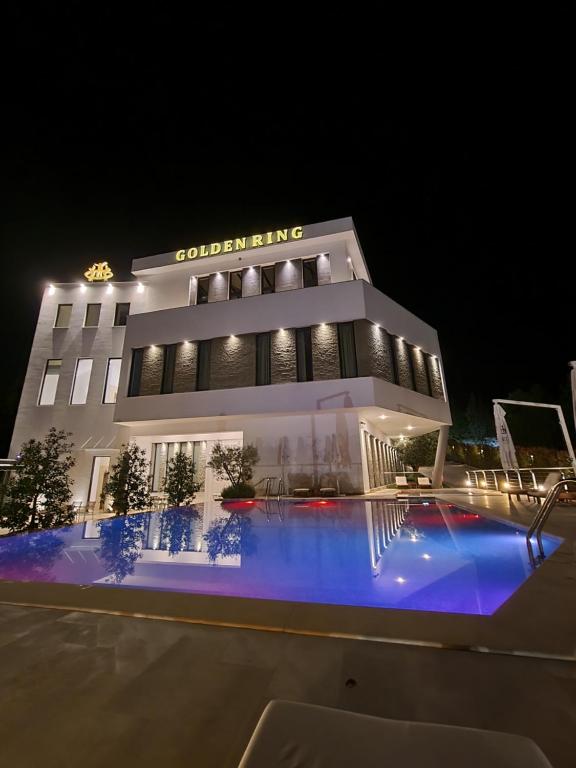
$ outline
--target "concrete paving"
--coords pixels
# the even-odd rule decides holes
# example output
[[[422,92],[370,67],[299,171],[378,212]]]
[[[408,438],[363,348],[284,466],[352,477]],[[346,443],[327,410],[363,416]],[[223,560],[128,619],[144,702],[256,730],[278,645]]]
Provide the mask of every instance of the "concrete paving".
[[[384,717],[478,727],[533,737],[556,768],[571,768],[576,750],[576,665],[564,662],[378,644],[369,642],[300,637],[243,630],[220,629],[113,616],[0,605],[0,763],[15,768],[56,768],[106,766],[234,768],[266,703],[273,697],[308,702]],[[362,745],[358,745],[360,767]]]

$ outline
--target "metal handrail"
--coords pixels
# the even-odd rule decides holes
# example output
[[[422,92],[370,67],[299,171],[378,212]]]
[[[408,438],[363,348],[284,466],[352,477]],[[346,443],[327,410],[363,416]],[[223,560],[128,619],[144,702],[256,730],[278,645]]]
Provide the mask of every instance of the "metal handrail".
[[[528,488],[536,488],[538,484],[535,474],[537,472],[541,474],[557,471],[561,473],[563,479],[575,476],[574,469],[570,466],[562,467],[524,467],[516,469],[506,470],[499,468],[464,470],[467,477],[466,485],[478,488],[480,487],[497,490],[505,489],[505,491]],[[530,478],[531,486],[525,483],[526,476]]]
[[[541,539],[543,527],[547,520],[553,507],[561,493],[567,490],[567,486],[574,486],[576,489],[576,479],[565,479],[556,483],[550,488],[542,505],[535,517],[526,535],[526,542],[531,565],[535,568],[536,562],[532,548],[531,540],[532,536],[536,533],[540,559],[544,559],[545,555]]]

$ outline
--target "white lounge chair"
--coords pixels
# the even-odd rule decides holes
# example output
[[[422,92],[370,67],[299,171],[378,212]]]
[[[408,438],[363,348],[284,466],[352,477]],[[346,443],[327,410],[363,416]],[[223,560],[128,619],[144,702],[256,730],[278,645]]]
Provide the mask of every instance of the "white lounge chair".
[[[395,483],[397,487],[405,487],[405,488],[409,487],[408,481],[406,476],[404,475],[398,475],[400,476],[395,476]]]
[[[426,488],[430,488],[432,487],[432,483],[430,478],[428,477],[419,477],[417,478],[418,486],[421,487]]]
[[[537,745],[529,738],[497,732],[456,726],[391,720],[320,706],[275,700],[266,706],[240,762],[238,768],[282,768],[289,765],[310,766],[317,768],[334,768],[400,766],[404,768],[430,768],[438,766],[447,768],[521,768],[553,768]]]

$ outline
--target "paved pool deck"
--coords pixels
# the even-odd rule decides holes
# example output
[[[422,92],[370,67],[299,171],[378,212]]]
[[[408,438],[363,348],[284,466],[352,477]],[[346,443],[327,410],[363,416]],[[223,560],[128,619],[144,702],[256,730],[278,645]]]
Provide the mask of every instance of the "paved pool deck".
[[[125,767],[190,766],[234,768],[265,705],[272,698],[285,698],[392,718],[485,728],[529,736],[542,748],[556,768],[573,767],[576,744],[576,507],[556,507],[545,530],[564,538],[564,543],[494,616],[482,617],[239,600],[116,589],[110,590],[51,584],[0,584],[0,763],[20,768],[117,765]],[[526,526],[535,508],[497,494],[445,491],[437,495],[456,504]],[[113,597],[113,605],[99,604],[99,592]],[[137,618],[137,614],[152,616],[156,610],[163,619]]]

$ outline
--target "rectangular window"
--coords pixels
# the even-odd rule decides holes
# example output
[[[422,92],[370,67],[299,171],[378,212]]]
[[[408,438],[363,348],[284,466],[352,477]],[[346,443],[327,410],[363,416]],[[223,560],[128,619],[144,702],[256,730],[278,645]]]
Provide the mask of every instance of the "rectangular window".
[[[297,368],[297,380],[301,382],[313,380],[312,352],[311,333],[311,328],[298,328],[296,331],[296,346]]]
[[[140,395],[140,388],[143,360],[144,348],[138,348],[133,350],[128,392],[128,397]]]
[[[71,313],[72,309],[72,304],[59,304],[58,306],[54,328],[68,328],[70,324]]]
[[[162,373],[161,394],[173,393],[174,374],[177,346],[176,344],[173,344],[164,346],[163,375]]]
[[[208,303],[209,289],[209,276],[204,276],[197,279],[197,285],[196,304],[201,304]]]
[[[46,365],[39,400],[39,405],[53,405],[55,401],[57,387],[59,379],[62,363],[62,359],[49,359]]]
[[[130,303],[117,303],[115,311],[114,326],[118,327],[121,326],[126,326],[127,318],[129,314],[130,308]]]
[[[110,358],[108,362],[105,384],[104,391],[103,403],[107,404],[116,403],[119,383],[121,364],[121,358]]]
[[[197,364],[197,390],[201,391],[210,389],[210,368],[211,346],[210,340],[203,340],[198,343]]]
[[[86,327],[98,327],[99,323],[100,314],[101,308],[101,304],[97,303],[87,303],[84,325]]]
[[[261,294],[270,294],[275,293],[275,265],[269,265],[261,267]]]
[[[229,299],[233,299],[242,298],[242,271],[240,270],[238,271],[230,272],[229,291]]]
[[[271,333],[262,333],[256,335],[256,385],[267,385],[271,384]]]
[[[317,262],[316,258],[303,260],[303,287],[310,287],[317,286],[318,284]]]
[[[78,359],[72,389],[70,403],[74,405],[81,405],[86,403],[87,399],[90,380],[93,361],[92,359],[82,358],[84,359]]]
[[[338,331],[339,351],[341,378],[347,378],[355,377],[358,375],[354,328],[353,322],[338,323]]]

